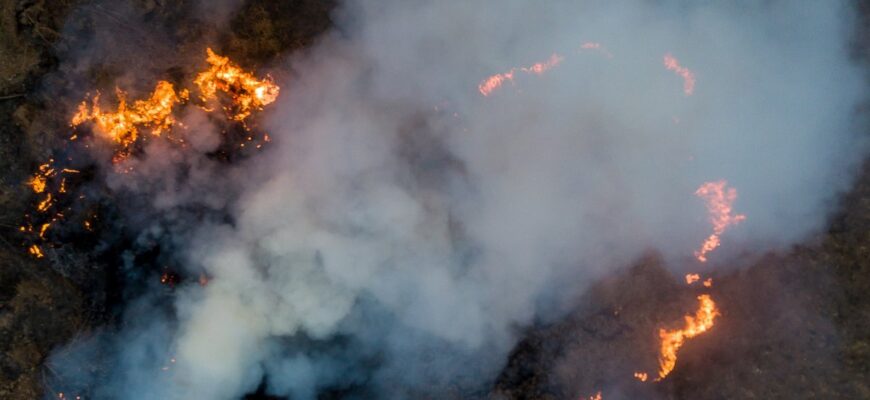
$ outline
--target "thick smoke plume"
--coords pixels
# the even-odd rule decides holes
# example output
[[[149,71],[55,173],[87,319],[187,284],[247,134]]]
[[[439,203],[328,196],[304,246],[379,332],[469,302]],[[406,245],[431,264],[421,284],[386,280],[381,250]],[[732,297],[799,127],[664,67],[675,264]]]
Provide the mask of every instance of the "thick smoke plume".
[[[75,344],[57,354],[53,363],[99,398],[237,398],[265,381],[268,393],[308,399],[327,389],[380,398],[438,397],[450,390],[487,390],[524,326],[564,316],[589,284],[654,250],[678,270],[694,265],[693,252],[710,232],[703,204],[693,193],[702,182],[723,179],[740,192],[734,207],[748,218],[723,236],[724,245],[708,256],[715,268],[725,268],[738,257],[780,250],[821,229],[867,149],[851,122],[865,91],[864,78],[847,58],[852,15],[846,2],[792,1],[750,2],[466,1],[454,2],[360,0],[342,4],[335,17],[337,28],[306,52],[290,55],[271,70],[283,87],[280,99],[262,114],[261,124],[274,138],[266,152],[231,166],[211,163],[200,155],[149,147],[135,174],[112,177],[112,188],[155,197],[151,214],[193,204],[229,211],[229,218],[166,218],[142,236],[171,243],[191,273],[208,275],[209,284],[177,286],[172,308],[154,305],[146,296],[128,306],[125,327]],[[476,86],[488,76],[548,59],[555,51],[565,59],[542,75],[520,74],[490,95],[482,96]],[[108,381],[74,374],[99,349],[115,371]],[[668,53],[695,74],[694,92],[687,97],[682,78],[662,63]],[[218,139],[214,128],[188,117],[204,154]],[[185,171],[185,187],[172,186],[181,164]],[[582,44],[599,42],[606,52],[584,50]]]

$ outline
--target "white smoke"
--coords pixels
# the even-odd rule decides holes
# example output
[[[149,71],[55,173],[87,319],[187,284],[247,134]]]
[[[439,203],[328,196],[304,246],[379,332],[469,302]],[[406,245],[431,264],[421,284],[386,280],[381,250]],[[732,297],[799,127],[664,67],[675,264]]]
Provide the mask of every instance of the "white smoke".
[[[757,254],[785,248],[822,228],[867,148],[851,124],[865,89],[863,77],[847,58],[852,19],[847,3],[809,1],[733,2],[481,1],[448,2],[361,0],[345,4],[337,16],[338,31],[274,70],[283,86],[280,101],[262,113],[273,142],[267,151],[237,167],[227,180],[242,197],[231,202],[233,223],[211,222],[197,229],[184,250],[192,272],[204,270],[212,278],[207,286],[178,287],[175,324],[159,323],[159,333],[145,341],[132,330],[121,334],[148,342],[121,341],[119,359],[126,360],[154,343],[166,343],[177,362],[166,371],[125,370],[123,381],[104,385],[105,397],[236,399],[266,378],[269,393],[311,399],[324,387],[365,387],[374,398],[410,398],[416,393],[438,394],[452,387],[487,387],[502,366],[521,329],[537,319],[558,318],[592,281],[626,266],[646,251],[656,251],[678,268],[693,262],[692,253],[710,231],[702,202],[691,194],[704,181],[726,179],[740,194],[734,208],[748,219],[724,235],[725,246],[711,254],[711,264],[725,264],[739,253]],[[520,75],[485,98],[476,89],[484,77],[547,59],[554,51],[565,60],[542,76]],[[681,78],[661,64],[668,52],[697,75],[694,95],[684,96]],[[579,48],[585,42],[600,42],[614,57]]]

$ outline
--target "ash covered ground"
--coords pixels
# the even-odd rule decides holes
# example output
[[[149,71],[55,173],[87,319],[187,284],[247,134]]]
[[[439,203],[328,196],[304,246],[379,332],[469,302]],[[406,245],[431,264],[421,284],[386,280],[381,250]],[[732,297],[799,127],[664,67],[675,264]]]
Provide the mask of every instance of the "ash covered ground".
[[[746,258],[741,268],[708,272],[716,283],[709,292],[716,298],[722,314],[713,330],[686,343],[673,373],[660,383],[640,383],[631,376],[632,371],[657,369],[657,330],[664,321],[677,321],[693,309],[697,288],[687,287],[659,255],[650,254],[620,272],[593,283],[566,315],[517,328],[521,337],[494,382],[474,385],[433,382],[432,395],[424,389],[407,395],[416,398],[576,399],[602,390],[603,398],[678,399],[870,399],[870,168],[864,167],[850,190],[840,200],[837,212],[825,231],[786,252]],[[87,89],[111,90],[131,62],[147,74],[183,76],[191,72],[148,59],[115,55],[89,65],[84,72],[62,62],[69,53],[98,42],[105,26],[124,33],[132,55],[138,48],[167,47],[181,54],[201,52],[203,42],[213,43],[244,67],[258,69],[289,53],[306,49],[330,28],[334,2],[309,0],[282,2],[249,0],[216,26],[195,3],[130,0],[125,2],[0,0],[0,234],[0,398],[19,399],[55,397],[64,378],[47,363],[52,352],[103,327],[123,324],[124,304],[137,293],[140,282],[160,275],[163,265],[148,254],[137,255],[153,268],[136,276],[107,260],[110,249],[96,255],[84,252],[93,243],[74,243],[37,261],[28,256],[17,227],[33,201],[26,183],[34,168],[65,140],[68,115],[53,106],[59,97],[74,104]],[[868,61],[870,6],[856,2],[865,28],[855,34],[855,59]],[[317,398],[365,398],[371,395],[364,383],[322,389]],[[268,398],[266,381],[246,398]],[[89,204],[111,218],[111,204]],[[89,88],[70,77],[88,76]],[[155,37],[148,26],[159,26],[162,37]],[[92,374],[100,376],[100,361],[94,361]],[[114,248],[130,245],[119,241]]]

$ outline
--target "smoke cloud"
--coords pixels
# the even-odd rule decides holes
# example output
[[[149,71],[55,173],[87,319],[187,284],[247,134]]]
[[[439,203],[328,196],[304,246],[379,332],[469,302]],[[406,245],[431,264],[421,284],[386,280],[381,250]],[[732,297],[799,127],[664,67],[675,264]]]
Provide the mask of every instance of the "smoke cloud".
[[[127,306],[125,326],[70,345],[51,360],[61,374],[89,388],[95,398],[238,398],[265,381],[268,393],[305,400],[328,388],[363,397],[409,398],[488,390],[524,326],[564,316],[587,286],[605,274],[614,274],[647,252],[658,252],[676,271],[694,265],[693,252],[710,232],[703,204],[692,192],[704,181],[724,179],[740,193],[734,209],[748,218],[723,236],[724,246],[711,254],[711,264],[727,269],[738,258],[784,249],[821,229],[866,151],[866,141],[854,128],[856,104],[865,97],[865,79],[847,56],[853,16],[846,2],[790,1],[752,2],[463,1],[448,2],[360,0],[342,4],[335,17],[336,28],[304,53],[292,54],[271,69],[283,89],[279,101],[262,112],[260,124],[274,139],[263,153],[233,165],[219,164],[202,155],[217,146],[217,129],[197,116],[186,116],[194,146],[183,151],[152,146],[131,175],[109,176],[112,189],[148,198],[150,213],[162,215],[142,236],[170,244],[192,274],[207,274],[209,284],[177,286],[169,308],[145,296]],[[488,76],[546,60],[555,52],[564,59],[544,74],[519,74],[487,97],[476,86]],[[81,373],[84,354],[105,353],[113,372],[107,381]],[[671,54],[696,75],[693,95],[684,94],[682,78],[662,65],[664,54]],[[194,205],[227,212],[228,218],[198,218],[176,211]],[[608,53],[580,48],[586,42],[600,43]]]

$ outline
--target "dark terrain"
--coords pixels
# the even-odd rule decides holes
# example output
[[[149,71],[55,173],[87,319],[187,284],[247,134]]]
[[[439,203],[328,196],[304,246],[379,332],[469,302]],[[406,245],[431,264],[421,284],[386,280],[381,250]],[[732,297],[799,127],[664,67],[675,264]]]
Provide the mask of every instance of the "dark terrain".
[[[710,291],[723,313],[712,331],[687,343],[672,374],[663,382],[642,384],[632,378],[633,371],[656,371],[657,329],[666,321],[676,321],[694,309],[696,289],[686,286],[681,277],[672,275],[653,254],[635,266],[594,286],[580,303],[585,305],[560,322],[530,328],[512,354],[489,397],[557,399],[574,399],[603,390],[603,398],[729,399],[870,399],[870,167],[865,166],[826,232],[785,254],[773,254],[748,261],[746,267],[712,275],[716,283]],[[333,1],[301,0],[290,1],[248,0],[223,28],[191,17],[197,15],[189,1],[124,0],[127,15],[98,1],[0,0],[0,399],[39,399],[54,372],[43,364],[53,349],[102,325],[117,322],[121,282],[116,271],[94,258],[52,254],[38,261],[28,256],[17,228],[32,200],[26,181],[34,169],[64,138],[68,111],[52,106],[55,99],[77,102],[84,90],[67,77],[84,74],[97,88],[112,83],[124,61],[108,59],[83,72],[61,62],[65,56],[99,40],[100,26],[129,31],[130,48],[162,46],[136,24],[124,20],[135,17],[157,27],[179,53],[201,51],[201,43],[211,43],[249,69],[267,65],[283,54],[305,47],[329,27]],[[870,29],[865,22],[855,37],[855,58],[864,63],[870,55]],[[173,67],[157,60],[142,68],[157,73]],[[870,4],[856,2],[864,18],[870,17]],[[859,111],[856,118],[866,119],[867,109]],[[488,396],[460,394],[462,398]]]

